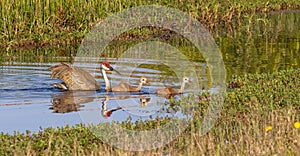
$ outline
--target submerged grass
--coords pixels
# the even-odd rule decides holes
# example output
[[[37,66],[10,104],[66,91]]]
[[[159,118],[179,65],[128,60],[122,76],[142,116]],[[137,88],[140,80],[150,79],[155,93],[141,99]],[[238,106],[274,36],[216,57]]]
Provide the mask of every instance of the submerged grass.
[[[52,128],[45,129],[39,133],[31,134],[28,130],[27,134],[14,133],[14,135],[0,134],[0,155],[38,155],[42,154],[49,155],[102,155],[106,154],[117,155],[152,155],[156,154],[161,155],[198,155],[202,154],[209,155],[300,155],[300,131],[299,127],[300,115],[299,111],[300,109],[300,69],[294,69],[277,72],[270,74],[248,74],[243,76],[235,77],[228,84],[228,90],[222,112],[215,125],[207,134],[201,136],[199,130],[202,124],[201,119],[208,106],[209,94],[203,94],[196,97],[195,105],[198,106],[195,118],[200,119],[192,122],[188,128],[178,137],[164,147],[143,152],[126,151],[109,146],[98,139],[84,126],[80,124],[74,127]],[[147,130],[159,127],[168,122],[168,119],[154,119],[146,122],[141,122],[131,123],[131,121],[120,123],[124,128],[138,130]]]
[[[1,52],[9,50],[20,49],[30,49],[38,47],[61,47],[68,46],[77,47],[85,34],[89,31],[92,26],[109,15],[132,7],[144,5],[160,5],[177,8],[189,14],[202,22],[204,26],[213,32],[217,32],[219,29],[224,28],[230,30],[241,25],[243,20],[247,19],[251,21],[250,17],[259,12],[267,12],[286,9],[285,10],[299,9],[300,2],[296,0],[279,0],[261,1],[257,0],[251,1],[244,0],[240,1],[231,0],[217,1],[206,0],[200,1],[191,0],[187,1],[178,0],[174,1],[168,0],[159,1],[159,2],[153,0],[147,1],[136,0],[132,1],[126,0],[115,1],[99,0],[88,1],[82,0],[43,0],[45,1],[33,0],[13,1],[3,0],[0,6],[1,10],[0,15],[0,30],[1,34],[0,41]],[[143,35],[142,31],[139,35]]]

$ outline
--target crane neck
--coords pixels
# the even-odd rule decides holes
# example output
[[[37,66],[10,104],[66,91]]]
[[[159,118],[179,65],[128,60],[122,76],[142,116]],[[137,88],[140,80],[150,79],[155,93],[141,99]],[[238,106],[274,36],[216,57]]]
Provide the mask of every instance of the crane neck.
[[[136,91],[140,91],[143,85],[142,81],[141,83],[140,81],[139,84],[137,88],[136,87]]]
[[[101,69],[102,74],[105,82],[105,90],[109,90],[110,88],[110,84],[106,74],[106,71],[103,69]]]
[[[183,92],[185,85],[186,82],[182,82],[181,87],[179,91],[180,94],[183,93]]]

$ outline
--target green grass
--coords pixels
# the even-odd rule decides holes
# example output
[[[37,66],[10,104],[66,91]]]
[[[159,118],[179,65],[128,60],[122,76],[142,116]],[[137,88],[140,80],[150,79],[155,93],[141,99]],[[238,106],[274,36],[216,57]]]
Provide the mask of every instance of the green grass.
[[[45,129],[39,133],[31,134],[28,130],[27,134],[14,133],[14,135],[0,134],[0,155],[38,155],[42,154],[49,155],[102,155],[106,154],[113,155],[150,155],[159,154],[182,155],[190,154],[195,155],[257,155],[299,155],[300,139],[300,129],[296,129],[293,125],[295,121],[300,121],[300,69],[295,69],[291,70],[285,70],[269,74],[248,74],[243,76],[235,77],[228,84],[228,90],[222,112],[215,125],[207,134],[200,136],[198,131],[201,126],[202,114],[207,110],[208,102],[203,100],[208,98],[210,94],[196,95],[194,104],[198,106],[196,120],[178,137],[164,147],[143,152],[138,152],[126,151],[112,147],[104,143],[93,135],[87,128],[80,124],[74,127],[52,128]],[[135,130],[150,129],[159,127],[167,123],[168,119],[154,119],[149,121],[132,123],[128,121],[120,124],[125,128]],[[266,126],[272,126],[272,130],[265,131]]]
[[[229,0],[217,1],[206,0],[202,1],[195,1],[191,0],[187,1],[177,0],[178,1],[164,0],[159,2],[152,0],[148,1],[134,0],[135,1],[123,0],[118,1],[98,0],[89,1],[81,0],[46,0],[42,1],[34,0],[25,0],[21,1],[17,0],[12,1],[8,0],[3,0],[0,6],[0,30],[1,34],[0,43],[1,52],[9,50],[30,49],[40,47],[54,47],[58,48],[67,46],[78,47],[81,40],[93,25],[112,14],[132,7],[143,5],[162,5],[179,9],[189,14],[203,23],[206,28],[213,32],[216,32],[223,28],[231,31],[234,27],[238,27],[243,23],[242,21],[251,19],[250,17],[255,13],[275,11],[276,10],[288,10],[299,9],[300,2],[296,0],[279,0],[261,1],[257,0],[253,1],[246,0],[238,1]],[[143,31],[142,33],[138,35],[143,35]]]

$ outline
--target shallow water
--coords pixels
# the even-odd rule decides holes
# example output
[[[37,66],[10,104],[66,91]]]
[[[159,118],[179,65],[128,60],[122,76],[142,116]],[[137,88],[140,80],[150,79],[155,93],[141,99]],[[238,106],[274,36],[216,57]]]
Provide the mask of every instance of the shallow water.
[[[82,122],[86,124],[95,123],[117,121],[121,122],[130,119],[134,122],[138,120],[145,120],[158,117],[176,117],[183,118],[187,116],[179,110],[173,110],[168,107],[169,99],[157,96],[155,90],[163,86],[180,87],[180,80],[176,77],[169,76],[161,82],[159,79],[164,77],[160,70],[148,68],[134,68],[134,73],[129,77],[120,76],[114,72],[109,72],[108,76],[112,84],[118,84],[119,82],[128,80],[131,85],[136,86],[141,75],[146,76],[151,84],[143,86],[141,93],[106,93],[104,89],[104,81],[100,72],[97,68],[100,65],[95,62],[77,65],[89,71],[101,85],[102,90],[94,91],[63,91],[55,88],[52,84],[61,81],[59,80],[50,78],[50,72],[47,68],[58,63],[23,63],[15,62],[12,64],[7,64],[0,68],[0,132],[11,133],[15,131],[25,132],[25,130],[30,130],[37,133],[41,128],[54,127],[60,127],[67,124],[74,125]],[[116,66],[115,62],[111,58],[110,62],[116,69],[126,70],[131,68],[130,63],[125,66]],[[177,95],[174,100],[181,98]],[[109,111],[113,110],[110,116]],[[136,62],[139,60],[130,60]],[[183,96],[188,95],[186,92]]]

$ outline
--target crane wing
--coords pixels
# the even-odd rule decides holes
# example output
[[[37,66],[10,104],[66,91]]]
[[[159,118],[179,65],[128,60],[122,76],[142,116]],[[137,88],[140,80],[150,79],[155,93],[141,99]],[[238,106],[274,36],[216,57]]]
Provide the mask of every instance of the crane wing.
[[[100,86],[92,75],[83,69],[75,66],[71,66],[71,65],[65,63],[61,63],[61,64],[56,65],[49,68],[50,71],[52,72],[51,77],[51,78],[55,79],[59,79],[63,81],[66,85],[69,91],[70,90],[96,90],[100,89]]]

